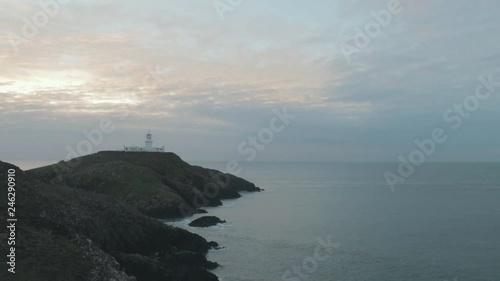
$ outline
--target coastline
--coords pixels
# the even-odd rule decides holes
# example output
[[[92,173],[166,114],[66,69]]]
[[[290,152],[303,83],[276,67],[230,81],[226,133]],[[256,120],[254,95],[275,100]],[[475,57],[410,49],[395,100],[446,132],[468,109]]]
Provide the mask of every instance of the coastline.
[[[42,259],[37,258],[49,248],[63,248],[52,254],[60,262],[53,262],[58,266],[71,259],[74,263],[56,274],[71,280],[104,280],[109,277],[119,281],[144,280],[219,280],[210,270],[216,268],[218,264],[208,261],[206,255],[210,249],[219,248],[218,244],[186,230],[166,225],[161,219],[192,217],[192,213],[183,213],[179,210],[186,206],[196,211],[205,205],[198,206],[189,202],[189,198],[199,198],[206,184],[221,186],[220,192],[207,200],[206,206],[220,206],[223,199],[238,198],[242,191],[261,191],[258,187],[242,179],[225,174],[230,181],[223,185],[220,178],[211,178],[209,174],[215,170],[189,165],[172,153],[160,153],[125,155],[119,152],[102,152],[79,158],[79,165],[72,165],[68,162],[59,162],[57,167],[49,166],[24,171],[13,165],[1,162],[2,170],[17,169],[19,176],[19,195],[25,197],[20,207],[20,235],[28,240],[29,246],[19,251],[19,266],[36,265],[24,273],[29,278],[49,278],[48,272],[55,269],[45,265]],[[90,271],[95,273],[85,277],[83,271]]]

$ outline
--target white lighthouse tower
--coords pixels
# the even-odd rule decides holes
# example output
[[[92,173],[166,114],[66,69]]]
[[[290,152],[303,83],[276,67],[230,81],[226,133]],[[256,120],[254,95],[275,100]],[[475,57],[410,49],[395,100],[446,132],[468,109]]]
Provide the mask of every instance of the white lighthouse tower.
[[[153,144],[151,131],[147,131],[149,132],[146,134],[145,147],[147,151],[148,149],[148,151],[152,149],[153,148],[152,144]]]
[[[124,146],[124,151],[129,152],[165,152],[165,146],[159,147],[154,147],[153,144],[152,134],[150,130],[146,135],[145,145],[144,147],[132,146]]]

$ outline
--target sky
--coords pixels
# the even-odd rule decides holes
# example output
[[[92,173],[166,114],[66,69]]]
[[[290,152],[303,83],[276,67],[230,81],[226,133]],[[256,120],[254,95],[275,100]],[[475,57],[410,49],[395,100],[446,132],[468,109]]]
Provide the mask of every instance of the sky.
[[[443,129],[447,140],[436,144],[425,161],[498,161],[500,157],[499,105],[500,83],[500,2],[491,0],[468,1],[462,0],[373,0],[305,1],[283,0],[214,0],[155,1],[57,0],[26,1],[0,0],[0,160],[30,166],[24,163],[49,163],[103,150],[120,150],[125,145],[142,145],[147,131],[152,130],[155,145],[162,146],[189,161],[284,161],[395,162],[419,149],[415,142],[432,138],[434,129]]]

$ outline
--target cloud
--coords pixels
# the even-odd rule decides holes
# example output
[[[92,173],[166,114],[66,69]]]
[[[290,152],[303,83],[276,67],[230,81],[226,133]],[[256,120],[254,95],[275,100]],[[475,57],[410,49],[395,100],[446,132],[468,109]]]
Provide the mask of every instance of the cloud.
[[[17,149],[0,149],[0,154],[9,159],[17,159],[19,149],[29,158],[58,160],[66,145],[77,142],[83,129],[95,127],[102,118],[115,118],[127,111],[127,120],[116,120],[117,131],[109,136],[102,149],[119,149],[126,138],[133,138],[149,129],[154,129],[158,138],[189,159],[219,160],[238,156],[234,148],[242,140],[268,122],[273,108],[286,106],[298,112],[297,122],[278,140],[283,144],[263,155],[264,160],[365,159],[389,160],[409,147],[411,140],[439,123],[442,111],[473,92],[479,75],[499,70],[500,56],[498,50],[500,21],[494,12],[500,7],[496,1],[402,1],[405,10],[348,64],[337,45],[357,26],[361,27],[373,18],[371,13],[385,8],[389,1],[319,1],[312,3],[252,1],[239,6],[222,22],[210,2],[188,1],[73,1],[64,6],[33,39],[22,44],[16,53],[9,42],[9,32],[22,35],[23,17],[30,19],[40,8],[37,1],[3,2],[1,8],[10,12],[0,20],[0,111],[3,136],[0,145]],[[491,99],[471,123],[498,118],[498,100]],[[193,141],[209,137],[213,152],[207,152]],[[493,144],[487,142],[476,157],[489,159],[488,149],[497,151]],[[487,131],[488,139],[499,139],[499,134]],[[36,148],[28,144],[33,139],[39,140]],[[442,158],[454,159],[454,153],[450,152]],[[469,129],[464,128],[464,132],[480,133]]]

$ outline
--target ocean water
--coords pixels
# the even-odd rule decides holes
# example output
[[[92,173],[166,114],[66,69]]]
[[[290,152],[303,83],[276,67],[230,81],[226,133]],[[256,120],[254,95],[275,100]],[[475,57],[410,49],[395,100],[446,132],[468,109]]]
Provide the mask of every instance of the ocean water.
[[[224,207],[208,208],[209,214],[227,220],[226,224],[204,229],[192,228],[187,225],[193,218],[167,223],[188,229],[220,244],[225,248],[209,252],[208,258],[223,266],[213,271],[223,281],[266,281],[287,280],[334,281],[442,281],[446,280],[483,281],[500,281],[500,163],[428,163],[418,168],[415,174],[393,192],[386,184],[383,172],[397,170],[397,163],[344,164],[334,163],[246,163],[240,176],[265,189],[263,193],[245,193],[242,198],[224,201]],[[328,253],[319,246],[318,238],[327,241],[327,236],[337,245]],[[223,170],[225,163],[207,162],[198,165]]]

